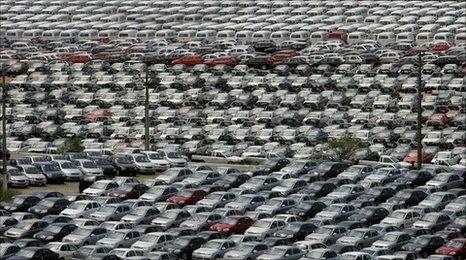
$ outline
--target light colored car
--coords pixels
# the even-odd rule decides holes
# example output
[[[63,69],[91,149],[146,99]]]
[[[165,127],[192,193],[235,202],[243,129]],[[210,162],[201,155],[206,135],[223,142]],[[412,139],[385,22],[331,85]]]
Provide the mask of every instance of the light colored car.
[[[360,228],[352,230],[348,233],[349,234],[339,238],[336,242],[337,243],[343,244],[352,245],[356,247],[360,250],[364,247],[369,247],[373,244],[372,243],[379,239],[381,236],[381,234],[375,230],[367,228]]]
[[[347,229],[343,227],[335,225],[326,225],[319,227],[316,231],[306,236],[305,240],[308,241],[317,242],[322,243],[328,246],[336,242],[337,239],[343,236],[347,233]]]
[[[54,163],[58,166],[65,176],[67,180],[72,181],[76,181],[81,179],[83,175],[82,171],[74,164],[70,161],[64,160],[56,160],[52,162]]]
[[[31,165],[19,165],[18,164],[17,169],[21,171],[22,174],[28,178],[30,186],[31,185],[37,185],[41,186],[46,184],[47,180],[44,174],[43,174],[35,167]]]
[[[283,246],[277,246],[272,248],[267,252],[257,257],[257,260],[280,260],[297,259],[301,259],[305,254],[305,252],[298,248],[294,246],[285,246],[281,245]]]
[[[460,188],[463,186],[464,182],[463,178],[458,175],[459,174],[453,173],[439,173],[426,183],[427,186],[431,186],[436,188],[437,190],[442,191],[446,191],[449,189],[456,188]]]
[[[234,248],[224,254],[223,258],[228,259],[236,259],[240,260],[245,259],[254,259],[265,252],[267,249],[268,251],[268,246],[259,242],[243,242],[241,243],[240,243]]]
[[[75,161],[77,165],[79,170],[85,175],[103,175],[103,170],[94,162],[90,160],[86,159],[77,159]]]
[[[162,213],[150,223],[153,223],[151,224],[156,226],[161,230],[167,230],[171,228],[179,226],[179,224],[188,219],[192,216],[191,215],[190,213],[184,210],[180,209],[172,209],[166,211]]]
[[[357,210],[353,205],[341,203],[336,203],[338,204],[333,204],[329,206],[322,211],[316,214],[316,217],[321,218],[328,219],[332,219],[338,222],[346,219],[357,212]]]
[[[193,250],[192,257],[194,259],[215,259],[222,258],[226,252],[230,251],[231,250],[236,246],[235,242],[232,241],[228,239],[214,239],[209,241],[205,244],[199,248],[194,251]]]
[[[11,187],[25,188],[26,187],[29,185],[29,178],[25,175],[20,172],[17,168],[13,167],[7,167],[7,169],[9,180],[8,185]]]
[[[396,210],[386,217],[380,222],[380,224],[391,225],[396,226],[402,229],[405,228],[409,227],[420,218],[420,214],[417,211],[409,209],[398,209],[400,210]]]
[[[153,232],[145,234],[132,245],[131,248],[147,251],[154,251],[159,250],[164,246],[174,240],[175,240],[175,238],[172,234],[160,232]]]
[[[411,238],[408,234],[401,231],[397,231],[393,232],[390,232],[386,234],[380,239],[376,241],[373,243],[373,247],[378,248],[386,249],[391,251],[392,252],[397,251],[395,250],[400,250],[403,245],[407,243],[411,240]]]
[[[444,213],[433,212],[427,214],[423,216],[417,221],[413,224],[413,227],[418,228],[430,230],[433,234],[437,231],[441,230],[446,226],[453,221],[452,217],[456,217],[454,216],[450,217],[450,216]]]
[[[88,216],[99,221],[117,221],[121,219],[124,215],[128,213],[131,209],[129,205],[123,204],[106,204],[95,211],[89,214]]]
[[[129,159],[133,162],[137,169],[139,173],[146,174],[154,174],[156,170],[154,163],[153,163],[148,159],[146,155],[142,154],[128,154],[127,157]]]
[[[174,150],[167,150],[164,149],[156,151],[162,153],[164,157],[163,158],[170,163],[171,167],[183,167],[187,166],[187,160],[178,152]]]
[[[245,231],[245,235],[248,235],[253,236],[259,239],[263,239],[271,236],[276,232],[281,229],[285,227],[286,223],[282,220],[278,220],[273,218],[265,218],[257,221],[249,228]]]
[[[59,254],[60,258],[67,259],[73,257],[73,254],[79,249],[74,245],[69,243],[63,242],[50,242],[46,244],[46,247],[58,254]]]
[[[81,227],[75,230],[70,234],[64,237],[62,241],[65,242],[70,243],[79,247],[89,245],[93,245],[98,241],[103,238],[108,234],[108,232],[105,228],[94,226],[84,226],[86,227]]]
[[[72,218],[82,218],[86,217],[91,213],[97,210],[102,206],[98,203],[94,201],[88,200],[79,200],[81,201],[76,201],[71,204],[65,209],[60,213],[60,215]]]
[[[429,196],[419,203],[420,206],[424,206],[433,208],[439,211],[440,210],[444,207],[450,202],[457,198],[456,197],[453,193],[447,192],[436,192],[429,195]]]
[[[252,194],[246,194],[238,197],[232,202],[227,203],[224,207],[237,210],[241,212],[249,211],[253,211],[254,210],[258,207],[264,204],[266,200],[263,196]]]
[[[122,230],[117,230],[110,233],[105,237],[97,241],[97,245],[107,246],[111,248],[113,248],[130,247],[131,245],[139,240],[141,236],[140,232],[134,230],[128,229],[120,229]]]
[[[86,188],[83,192],[83,194],[91,196],[101,196],[105,193],[114,189],[118,188],[118,184],[115,182],[111,180],[101,180],[94,182],[90,187]]]
[[[141,153],[145,155],[150,161],[154,166],[156,170],[164,171],[170,168],[170,162],[164,159],[164,154],[160,152],[152,151],[142,151]]]

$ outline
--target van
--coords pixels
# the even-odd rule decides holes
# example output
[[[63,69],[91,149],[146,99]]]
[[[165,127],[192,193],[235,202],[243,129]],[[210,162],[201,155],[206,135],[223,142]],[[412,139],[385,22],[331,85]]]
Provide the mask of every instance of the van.
[[[370,15],[372,16],[368,16],[364,19],[364,23],[367,24],[379,23],[379,22],[381,18],[381,16],[375,15]]]
[[[383,25],[393,24],[397,23],[397,22],[399,18],[398,16],[389,15],[389,16],[382,17],[379,21],[379,23],[381,23]]]
[[[363,23],[364,21],[364,16],[360,15],[355,15],[353,16],[347,17],[345,22],[346,24],[357,23]]]
[[[187,42],[191,41],[195,38],[197,30],[183,30],[179,32],[178,31],[177,38],[179,42]]]
[[[164,39],[170,41],[174,41],[176,39],[177,35],[175,31],[170,29],[164,29],[156,32],[155,37],[157,39]]]
[[[310,32],[306,31],[296,31],[290,34],[290,40],[301,42],[308,42],[310,37]]]
[[[414,34],[407,32],[403,32],[396,34],[396,41],[399,42],[413,42],[415,41]]]
[[[419,28],[416,24],[407,24],[405,25],[404,25],[397,27],[393,30],[395,34],[402,33],[402,32],[406,32],[414,34],[417,33],[417,32]]]
[[[79,32],[79,39],[89,40],[93,39],[97,39],[98,37],[98,30],[94,29],[88,29]]]
[[[433,38],[435,42],[436,41],[444,41],[452,43],[454,42],[454,37],[452,33],[446,32],[442,32],[440,33],[436,33]]]
[[[429,43],[433,41],[433,38],[434,34],[430,32],[421,32],[417,34],[416,37],[415,41],[417,45],[421,45]]]
[[[117,30],[113,30],[109,29],[107,30],[103,30],[98,33],[98,37],[101,38],[105,38],[110,39],[119,37],[118,36],[118,32]]]
[[[279,31],[271,33],[270,38],[275,44],[280,45],[285,41],[288,41],[290,37],[290,32],[286,31]]]
[[[47,30],[43,31],[42,35],[42,39],[45,41],[52,41],[57,40],[60,36],[61,30],[57,29],[50,29],[52,30]]]
[[[137,36],[137,30],[123,30],[119,32],[118,37],[121,38],[136,38]]]
[[[244,31],[240,31],[235,34],[235,37],[239,45],[240,44],[246,44],[250,42],[252,37],[253,32],[249,30],[242,30]]]
[[[361,42],[361,41],[369,39],[369,35],[367,33],[359,31],[355,31],[357,32],[353,32],[349,33],[347,38],[348,44],[353,44]]]
[[[205,41],[209,43],[215,41],[216,37],[216,31],[212,30],[201,30],[203,31],[198,31],[195,36],[195,39],[198,41]]]
[[[376,36],[376,40],[383,46],[385,46],[391,43],[392,43],[396,42],[396,38],[395,33],[391,32],[382,32]]]
[[[311,32],[310,39],[310,43],[313,44],[317,43],[318,42],[324,41],[327,33],[326,31],[316,31],[312,33]]]
[[[425,32],[432,33],[432,34],[436,33],[438,29],[440,26],[437,24],[428,24],[423,26],[419,29],[419,31],[420,33]]]
[[[70,30],[65,30],[61,31],[60,36],[61,39],[66,42],[72,42],[76,41],[79,35],[79,30],[75,29],[68,29]]]
[[[6,38],[9,40],[17,40],[21,38],[24,32],[24,30],[22,29],[9,29],[11,30],[7,30],[6,34]]]
[[[32,29],[24,31],[22,37],[27,39],[36,38],[42,37],[43,31],[44,30],[38,29]]]
[[[218,32],[217,31],[216,39],[219,40],[225,40],[229,41],[230,40],[234,40],[235,38],[235,31],[231,30],[223,30]]]
[[[271,32],[269,31],[257,31],[252,34],[251,41],[254,42],[265,40],[271,39],[270,38]]]
[[[466,32],[463,32],[456,34],[454,41],[455,41],[455,44],[462,44],[466,43]]]
[[[138,31],[136,37],[142,40],[143,41],[151,40],[151,39],[155,38],[155,31],[153,30],[140,30],[142,31]]]
[[[201,22],[203,17],[202,14],[194,13],[196,14],[191,14],[184,16],[183,21],[183,22],[188,23],[196,23]]]

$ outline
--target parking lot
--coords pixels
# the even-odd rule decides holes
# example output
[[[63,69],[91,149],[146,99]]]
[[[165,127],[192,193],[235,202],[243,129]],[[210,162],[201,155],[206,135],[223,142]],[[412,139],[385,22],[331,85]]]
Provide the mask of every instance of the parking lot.
[[[0,203],[0,259],[106,259],[215,259],[270,260],[274,259],[335,260],[466,260],[466,28],[466,3],[462,1],[358,1],[312,0],[284,1],[218,0],[134,1],[74,0],[1,0],[0,57],[4,91],[7,151],[13,155],[8,161],[8,186],[21,194]]]

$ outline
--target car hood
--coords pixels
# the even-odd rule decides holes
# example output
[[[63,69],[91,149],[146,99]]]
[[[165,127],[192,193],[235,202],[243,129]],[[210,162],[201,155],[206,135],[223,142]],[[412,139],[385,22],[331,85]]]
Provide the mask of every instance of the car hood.
[[[214,205],[217,203],[218,203],[218,201],[209,199],[203,199],[198,202],[196,203],[199,205],[209,206]]]
[[[156,218],[158,219],[154,219],[152,223],[155,224],[164,225],[172,222],[173,221],[172,219],[164,218]]]
[[[360,239],[356,237],[353,237],[345,236],[340,238],[336,241],[343,244],[348,244],[353,245],[357,243]]]
[[[248,252],[241,251],[235,250],[233,250],[228,252],[224,255],[225,260],[226,259],[242,259],[250,253]]]
[[[328,238],[329,236],[324,234],[320,234],[314,233],[315,234],[311,234],[306,237],[306,240],[317,241],[321,242]]]
[[[19,235],[25,233],[27,230],[16,228],[13,227],[13,228],[8,229],[5,233],[5,234],[12,235]]]
[[[84,190],[83,193],[92,194],[100,194],[104,192],[104,190],[92,188],[88,188]]]
[[[217,251],[217,249],[203,247],[198,249],[193,252],[194,255],[210,255],[208,256],[215,254]]]
[[[182,222],[180,225],[180,227],[189,227],[187,228],[193,227],[197,227],[203,223],[201,222],[190,220],[189,220]]]
[[[121,240],[109,238],[104,238],[100,240],[99,239],[99,244],[106,245],[113,245],[119,242]]]
[[[77,217],[84,212],[81,212],[83,211],[72,209],[66,209],[64,210],[59,214],[62,215],[73,217]]]
[[[130,193],[128,191],[120,190],[113,190],[106,193],[108,194],[123,195]]]
[[[387,241],[380,240],[375,242],[374,242],[373,246],[386,247],[388,247],[392,245],[394,243]]]
[[[141,218],[143,218],[143,216],[133,215],[126,215],[120,220],[128,220],[126,221],[139,220]]]
[[[423,227],[423,228],[432,226],[432,223],[430,222],[420,220],[416,221],[413,225],[415,227]]]
[[[431,180],[427,182],[426,185],[433,186],[438,186],[446,183],[445,182],[439,181]]]
[[[272,212],[275,211],[278,207],[275,206],[263,205],[258,207],[257,206],[256,211],[268,212]]]
[[[397,224],[402,222],[404,221],[396,218],[386,217],[388,218],[383,219],[382,222],[384,223],[396,225]]]
[[[82,236],[76,235],[70,234],[72,235],[68,235],[63,238],[63,241],[66,242],[72,242],[70,243],[76,242],[80,242],[83,238]]]
[[[276,255],[268,254],[261,254],[263,255],[259,255],[261,256],[257,258],[258,260],[273,259],[281,259],[281,257]]]
[[[215,224],[211,226],[211,229],[218,230],[222,230],[224,229],[231,228],[233,225],[225,223],[218,223],[220,224]]]
[[[41,231],[37,233],[36,233],[35,237],[43,239],[49,236],[53,236],[56,234],[48,231]]]
[[[190,198],[183,196],[173,196],[169,198],[169,201],[173,203],[177,203],[179,202],[188,200]]]

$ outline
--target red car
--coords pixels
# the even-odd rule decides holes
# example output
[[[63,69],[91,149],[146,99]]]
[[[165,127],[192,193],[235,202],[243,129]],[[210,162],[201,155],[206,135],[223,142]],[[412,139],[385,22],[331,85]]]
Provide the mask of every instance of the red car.
[[[426,123],[428,126],[442,125],[447,125],[449,124],[451,119],[445,114],[443,113],[438,113],[431,115],[426,122]]]
[[[465,259],[466,257],[466,238],[458,238],[450,241],[445,245],[437,249],[435,252],[437,254],[447,255],[454,256],[458,257],[458,259]]]
[[[117,197],[123,199],[137,199],[149,189],[145,184],[133,183],[128,183],[121,186],[114,190],[106,192],[105,196],[106,195],[108,196]]]
[[[215,224],[210,227],[210,230],[213,231],[219,232],[227,236],[231,235],[232,234],[243,234],[254,222],[251,218],[244,216],[231,216],[227,218],[221,223]]]
[[[406,156],[403,161],[409,163],[413,164],[417,163],[417,150],[412,150]],[[421,162],[424,163],[430,163],[433,158],[433,156],[429,154],[422,152],[421,155]]]
[[[197,202],[203,199],[207,194],[208,193],[204,190],[200,189],[187,189],[185,190],[178,193],[178,194],[171,197],[167,199],[167,202],[175,203],[181,207],[183,207],[187,205],[193,205]]]
[[[291,57],[293,57],[299,55],[299,52],[295,50],[284,50],[274,53],[270,58],[273,65],[277,65],[281,64]]]
[[[237,65],[237,61],[234,57],[228,56],[223,56],[225,57],[221,57],[214,59],[210,59],[206,61],[205,60],[205,64],[209,66],[209,67],[213,67],[217,65],[229,65],[227,66],[233,67]]]
[[[194,66],[198,64],[204,64],[205,61],[204,58],[198,55],[189,55],[176,59],[171,62],[172,65],[181,64],[186,65],[186,66],[190,67]]]
[[[450,43],[442,41],[443,42],[439,42],[435,43],[431,46],[431,50],[434,52],[443,52],[447,51],[450,47],[451,46]]]
[[[99,109],[92,112],[91,112],[87,115],[87,119],[88,119],[93,122],[98,121],[104,121],[111,118],[113,114],[109,110],[103,109]]]

